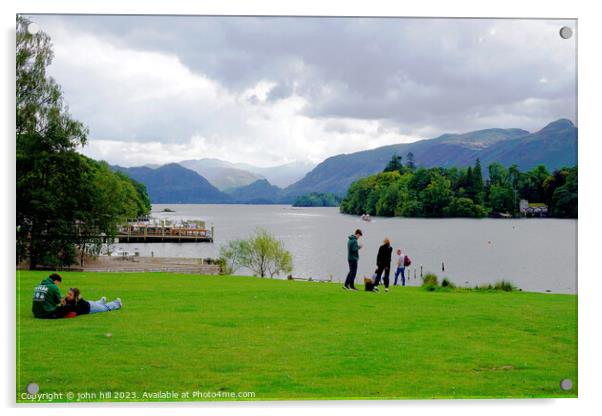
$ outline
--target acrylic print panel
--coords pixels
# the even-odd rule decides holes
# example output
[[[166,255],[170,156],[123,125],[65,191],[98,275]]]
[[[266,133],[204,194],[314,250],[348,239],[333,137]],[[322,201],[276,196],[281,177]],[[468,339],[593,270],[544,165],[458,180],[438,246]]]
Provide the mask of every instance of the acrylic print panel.
[[[50,15],[18,15],[16,24],[17,292],[17,401],[21,403],[145,401],[185,401],[577,397],[577,191],[576,20],[508,19]]]

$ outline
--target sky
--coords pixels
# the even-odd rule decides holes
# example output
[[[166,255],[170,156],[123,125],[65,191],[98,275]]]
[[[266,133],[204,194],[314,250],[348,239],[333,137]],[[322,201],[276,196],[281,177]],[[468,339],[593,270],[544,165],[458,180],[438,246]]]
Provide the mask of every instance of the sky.
[[[61,86],[71,114],[90,128],[89,141],[81,153],[124,166],[171,163],[187,159],[213,158],[268,167],[293,162],[319,162],[334,155],[435,137],[444,133],[460,133],[487,128],[520,128],[534,132],[560,117],[576,121],[576,35],[566,41],[558,35],[562,25],[576,29],[574,20],[543,20],[367,18],[223,17],[195,16],[83,16],[37,15],[28,17],[52,38],[55,55],[48,72]]]

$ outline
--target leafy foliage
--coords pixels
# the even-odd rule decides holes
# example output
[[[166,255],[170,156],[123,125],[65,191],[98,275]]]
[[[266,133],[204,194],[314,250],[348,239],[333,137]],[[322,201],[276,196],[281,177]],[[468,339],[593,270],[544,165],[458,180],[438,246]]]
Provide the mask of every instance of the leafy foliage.
[[[330,207],[339,206],[342,198],[334,194],[330,193],[319,193],[313,192],[308,194],[302,195],[296,198],[292,206],[299,207]]]
[[[428,273],[423,276],[422,281],[423,281],[422,286],[425,289],[429,291],[433,291],[437,290],[439,284],[437,275],[436,275],[432,273]]]
[[[290,252],[285,249],[283,242],[277,239],[270,233],[266,230],[260,228],[249,238],[245,240],[231,240],[220,248],[220,257],[225,260],[225,273],[230,274],[235,272],[242,267],[248,268],[260,277],[264,277],[268,275],[272,278],[282,273],[292,273],[292,256]]]
[[[554,187],[549,184],[547,194],[551,193],[550,204],[552,208],[552,215],[556,217],[571,218],[577,218],[578,210],[578,170],[576,166],[574,168],[564,171],[563,176],[565,176],[565,183],[561,186]]]
[[[444,277],[441,283],[441,287],[453,289],[456,287],[454,283],[450,281],[447,277]]]
[[[391,158],[391,159],[387,164],[384,170],[384,172],[390,172],[397,171],[402,172],[403,170],[402,157],[394,153]]]
[[[379,216],[428,217],[485,217],[492,212],[518,215],[519,200],[524,199],[545,204],[549,207],[551,216],[577,218],[577,168],[563,168],[550,174],[544,166],[538,166],[528,172],[520,172],[515,164],[508,169],[499,163],[493,163],[488,166],[488,179],[484,181],[480,160],[476,161],[475,165],[464,168],[420,168],[413,170],[403,166],[396,170],[390,170],[399,160],[395,155],[388,163],[385,171],[353,182],[340,206],[341,212],[358,215],[366,213]]]
[[[129,217],[144,215],[150,211],[150,203],[144,185],[132,181],[126,177],[113,174],[106,164],[93,161],[77,152],[78,148],[86,144],[88,130],[82,123],[71,118],[58,84],[46,74],[46,68],[52,61],[53,55],[50,38],[42,31],[31,35],[27,30],[30,21],[18,16],[16,42],[16,157],[17,233],[17,262],[29,259],[31,269],[41,264],[48,266],[63,266],[75,263],[78,247],[83,261],[84,255],[97,253],[101,243],[100,237],[113,235],[119,223]]]

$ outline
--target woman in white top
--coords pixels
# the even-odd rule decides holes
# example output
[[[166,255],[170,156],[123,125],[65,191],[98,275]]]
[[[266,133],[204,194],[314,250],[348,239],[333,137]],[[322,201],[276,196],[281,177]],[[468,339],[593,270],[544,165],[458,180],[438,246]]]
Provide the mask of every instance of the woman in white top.
[[[401,249],[397,249],[397,266],[395,274],[394,286],[398,285],[397,284],[398,276],[401,275],[401,280],[402,286],[405,286],[405,267],[404,263],[405,259],[405,255],[406,254],[402,253]]]

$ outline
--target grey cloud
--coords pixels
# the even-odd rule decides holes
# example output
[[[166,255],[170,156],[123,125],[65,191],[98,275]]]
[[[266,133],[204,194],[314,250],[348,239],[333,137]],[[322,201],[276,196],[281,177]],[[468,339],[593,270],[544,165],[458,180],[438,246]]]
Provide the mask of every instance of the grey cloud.
[[[424,130],[435,133],[464,131],[484,127],[519,127],[532,130],[551,120],[563,117],[575,119],[575,42],[559,39],[557,28],[565,24],[574,25],[573,21],[453,19],[236,17],[34,16],[40,24],[61,25],[104,39],[112,44],[137,50],[174,54],[193,72],[206,75],[233,92],[241,92],[263,79],[277,84],[268,94],[267,100],[273,102],[297,94],[307,100],[304,114],[312,118],[341,118],[382,120],[394,125],[403,135]],[[134,127],[139,138],[148,137],[187,136],[204,128],[195,123],[194,111],[178,108],[182,115],[149,125],[142,121]],[[530,107],[523,104],[527,100],[536,100],[538,106]],[[341,125],[333,129],[349,130]],[[504,124],[521,121],[521,125]]]

